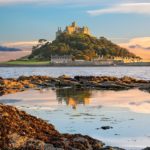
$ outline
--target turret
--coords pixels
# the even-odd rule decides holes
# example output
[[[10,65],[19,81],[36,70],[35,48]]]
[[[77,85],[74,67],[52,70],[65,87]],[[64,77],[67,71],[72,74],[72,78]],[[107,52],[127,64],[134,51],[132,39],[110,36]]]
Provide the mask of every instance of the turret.
[[[72,23],[72,27],[76,27],[77,25],[75,21]]]
[[[62,32],[61,27],[58,27],[58,31],[56,33],[56,39]]]

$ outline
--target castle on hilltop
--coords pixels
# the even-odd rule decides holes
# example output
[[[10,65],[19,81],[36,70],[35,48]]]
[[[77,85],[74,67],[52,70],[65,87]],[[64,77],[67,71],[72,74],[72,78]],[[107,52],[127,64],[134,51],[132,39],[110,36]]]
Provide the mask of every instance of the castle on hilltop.
[[[73,22],[70,26],[66,26],[66,28],[63,32],[60,27],[58,27],[58,31],[56,33],[56,37],[57,37],[62,33],[69,33],[67,34],[79,33],[84,34],[91,35],[90,32],[89,28],[86,26],[80,27],[75,23],[77,22]]]

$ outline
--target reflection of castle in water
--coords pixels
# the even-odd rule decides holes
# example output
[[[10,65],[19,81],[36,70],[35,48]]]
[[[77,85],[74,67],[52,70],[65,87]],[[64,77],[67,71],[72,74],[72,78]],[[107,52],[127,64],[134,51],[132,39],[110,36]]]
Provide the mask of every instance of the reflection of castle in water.
[[[61,102],[65,101],[67,105],[72,106],[73,109],[77,109],[76,108],[78,104],[82,104],[86,105],[90,104],[91,91],[87,89],[75,89],[70,88],[66,89],[58,89],[56,90],[56,94],[60,103],[63,103]]]
[[[73,109],[76,109],[77,105],[78,104],[76,99],[70,97],[68,100],[68,104],[70,107],[71,105]],[[83,101],[84,106],[85,105],[90,104],[90,99],[88,98],[84,98]]]

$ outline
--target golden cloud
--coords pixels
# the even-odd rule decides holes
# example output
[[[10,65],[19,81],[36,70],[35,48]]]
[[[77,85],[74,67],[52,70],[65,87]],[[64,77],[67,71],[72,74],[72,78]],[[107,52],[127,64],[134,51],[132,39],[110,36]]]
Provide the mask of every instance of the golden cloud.
[[[119,45],[128,49],[130,50],[128,51],[130,51],[141,57],[146,61],[150,61],[150,37],[140,37],[138,38],[134,38],[129,41],[130,42],[124,43],[120,43]]]

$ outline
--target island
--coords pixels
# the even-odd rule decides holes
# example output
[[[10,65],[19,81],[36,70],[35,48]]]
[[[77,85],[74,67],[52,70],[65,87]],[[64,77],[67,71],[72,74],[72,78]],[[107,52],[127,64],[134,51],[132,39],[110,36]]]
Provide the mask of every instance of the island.
[[[58,31],[56,33],[56,39],[50,42],[45,39],[41,39],[39,40],[37,45],[33,46],[32,51],[32,53],[28,56],[26,56],[17,60],[9,61],[10,62],[1,63],[0,66],[143,66],[148,65],[149,67],[150,63],[149,62],[145,63],[146,62],[142,62],[142,58],[132,53],[127,49],[121,47],[107,39],[108,38],[102,37],[98,38],[93,35],[90,33],[90,29],[86,26],[80,27],[75,23],[77,22],[73,22],[70,26],[66,26],[65,30],[63,30],[59,27],[58,26]]]

